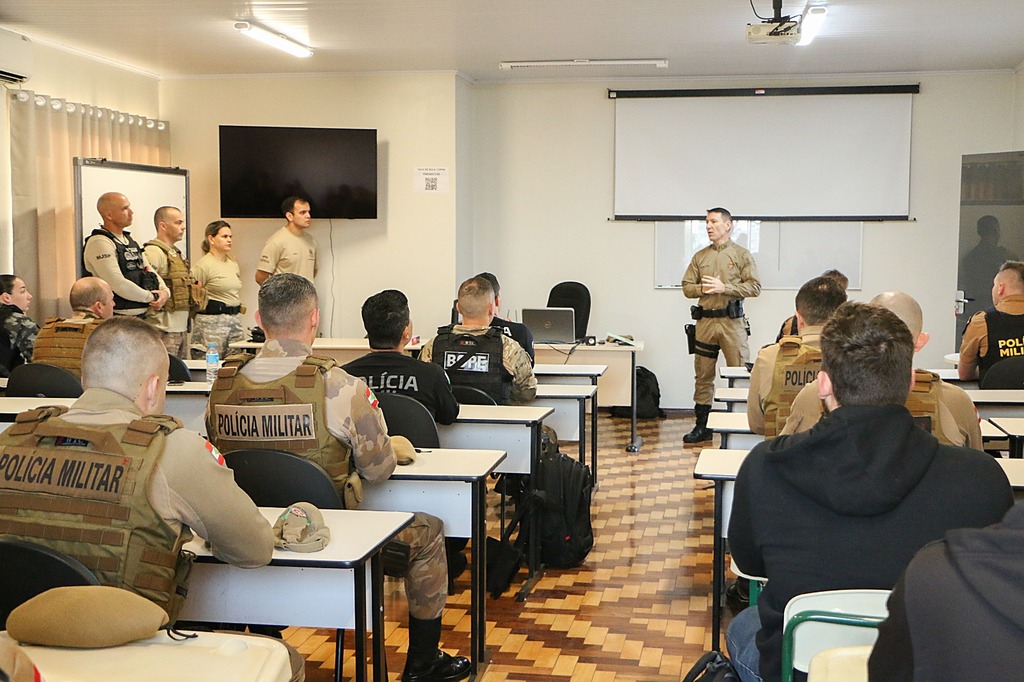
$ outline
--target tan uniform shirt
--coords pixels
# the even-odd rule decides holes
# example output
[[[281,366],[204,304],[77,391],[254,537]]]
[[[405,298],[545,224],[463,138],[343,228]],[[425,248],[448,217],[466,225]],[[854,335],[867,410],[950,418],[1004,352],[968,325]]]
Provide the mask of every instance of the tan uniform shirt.
[[[327,426],[329,433],[350,449],[354,464],[362,479],[371,482],[387,479],[395,469],[397,458],[391,443],[382,411],[378,408],[376,397],[363,381],[335,367],[326,375]],[[240,373],[253,382],[264,383],[276,380],[293,372],[312,352],[311,347],[299,341],[284,339],[270,339],[264,345],[258,356],[243,366]]]
[[[940,412],[939,417],[945,439],[952,444],[965,446],[981,450],[983,446],[978,413],[973,403],[964,391],[957,386],[941,381],[938,395]],[[817,395],[817,380],[805,386],[798,395],[793,404],[791,413],[780,435],[788,435],[808,430],[817,422],[822,413],[821,402]]]
[[[261,253],[257,269],[273,274],[286,273],[294,273],[313,281],[317,270],[317,259],[315,242],[305,231],[300,235],[294,235],[286,227],[282,227],[268,239]]]
[[[240,269],[236,259],[229,254],[224,262],[210,253],[206,253],[192,266],[192,276],[203,285],[210,299],[215,300],[229,307],[240,306],[240,293],[242,285]]]
[[[510,393],[510,399],[513,404],[524,404],[532,402],[535,398],[537,382],[529,356],[526,352],[516,341],[502,334],[502,357],[504,369],[512,376],[512,383]],[[455,325],[452,334],[467,334],[482,335],[486,333],[491,327],[470,327],[462,325]],[[433,343],[434,339],[432,338],[421,348],[420,359],[427,362],[431,362]]]
[[[162,309],[158,311],[152,308],[148,309],[145,320],[150,324],[161,331],[172,333],[179,333],[188,331],[189,311],[186,305],[185,309],[168,312],[165,305]],[[167,254],[158,246],[150,245],[142,249],[152,268],[161,276],[161,288],[167,288],[165,278],[169,277],[170,266]],[[179,252],[179,256],[184,260],[184,255]]]
[[[764,416],[765,412],[765,402],[771,391],[776,360],[781,346],[777,343],[766,346],[760,351],[751,371],[747,402],[748,423],[753,433],[761,434],[765,432]],[[802,343],[820,349],[820,342],[821,326],[809,326],[804,329],[804,333],[801,337]]]
[[[960,361],[961,365],[969,363],[977,367],[979,363],[980,358],[988,352],[987,325],[984,310],[972,316],[963,334],[960,351]],[[1024,295],[1006,295],[995,308],[1000,312],[1012,315],[1024,315]]]
[[[176,531],[186,526],[209,542],[215,557],[235,566],[256,567],[269,564],[274,544],[272,529],[248,496],[235,484],[232,472],[224,465],[219,452],[196,432],[185,429],[178,429],[168,436],[165,454],[151,474],[148,498],[154,510]],[[123,396],[103,388],[88,388],[62,418],[69,422],[91,426],[129,422],[142,416],[135,404]]]
[[[115,245],[108,239],[103,237],[97,237],[86,240],[83,256],[85,267],[89,273],[107,282],[115,293],[125,299],[139,302],[139,308],[119,310],[118,314],[140,314],[147,311],[153,299],[150,291],[142,288],[125,278],[118,263]],[[144,249],[142,255],[144,265],[153,270]],[[159,278],[158,285],[160,289],[169,290],[165,283]],[[128,240],[122,237],[117,238],[126,245]]]
[[[700,306],[706,309],[724,309],[731,300],[756,297],[762,291],[755,263],[749,251],[730,240],[719,246],[711,245],[697,252],[693,257],[687,269],[682,281],[684,295],[688,298],[697,298]],[[707,275],[717,277],[725,284],[725,292],[721,294],[703,294],[701,288],[702,277]]]

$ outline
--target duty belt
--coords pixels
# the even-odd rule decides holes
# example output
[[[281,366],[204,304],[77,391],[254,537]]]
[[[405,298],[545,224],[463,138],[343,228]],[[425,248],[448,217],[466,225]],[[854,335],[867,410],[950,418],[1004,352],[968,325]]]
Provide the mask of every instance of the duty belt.
[[[701,308],[701,314],[702,318],[721,318],[728,317],[728,308],[714,309],[705,309]]]
[[[220,302],[213,300],[209,300],[206,308],[198,314],[207,315],[231,315],[240,313],[241,309],[241,306],[227,306]]]

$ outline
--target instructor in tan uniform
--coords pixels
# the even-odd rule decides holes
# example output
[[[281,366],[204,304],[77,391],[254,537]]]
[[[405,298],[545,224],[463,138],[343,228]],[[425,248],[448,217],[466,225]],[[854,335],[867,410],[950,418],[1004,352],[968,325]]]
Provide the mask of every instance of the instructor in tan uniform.
[[[749,251],[731,241],[732,223],[731,213],[722,207],[717,207],[707,210],[706,229],[712,244],[694,254],[682,281],[684,295],[688,298],[698,298],[698,305],[691,307],[691,314],[696,323],[691,345],[695,368],[695,390],[694,394],[696,423],[692,431],[684,437],[684,443],[696,443],[712,439],[712,431],[706,427],[711,408],[715,372],[719,351],[723,352],[728,366],[739,366],[748,357],[747,334],[743,318],[742,299],[759,295],[761,287],[754,261]]]
[[[310,203],[302,197],[290,196],[283,201],[281,208],[287,223],[268,239],[261,253],[255,274],[255,282],[261,286],[272,274],[287,273],[294,273],[313,281],[317,272],[317,255],[315,242],[307,231],[311,224],[311,210]]]
[[[957,386],[941,381],[938,376],[922,370],[915,370],[915,383],[912,388],[909,400],[914,400],[917,393],[917,405],[912,407],[908,400],[908,406],[918,417],[916,409],[929,402],[936,403],[929,416],[930,430],[941,443],[983,449],[978,413],[973,403],[965,392]],[[917,301],[905,292],[883,292],[875,297],[868,303],[885,308],[896,314],[908,327],[914,339],[915,353],[921,351],[931,336],[923,330],[923,313]],[[794,400],[791,413],[780,435],[787,435],[808,430],[818,421],[822,412],[821,401],[818,396],[818,384],[816,380],[805,386]]]

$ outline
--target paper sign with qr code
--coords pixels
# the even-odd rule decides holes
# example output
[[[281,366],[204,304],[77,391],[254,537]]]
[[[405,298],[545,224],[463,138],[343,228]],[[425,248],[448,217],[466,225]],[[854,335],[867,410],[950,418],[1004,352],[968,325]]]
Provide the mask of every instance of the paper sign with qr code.
[[[419,167],[414,170],[414,191],[421,193],[448,193],[449,189],[449,169],[445,167]]]

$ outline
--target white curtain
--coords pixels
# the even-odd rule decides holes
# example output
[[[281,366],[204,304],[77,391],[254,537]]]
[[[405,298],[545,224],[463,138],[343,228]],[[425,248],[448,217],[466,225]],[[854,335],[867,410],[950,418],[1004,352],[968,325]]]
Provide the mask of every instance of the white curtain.
[[[170,165],[170,128],[169,123],[105,108],[75,103],[25,90],[10,93],[11,164],[13,219],[14,272],[25,281],[34,298],[30,315],[39,322],[50,316],[70,314],[67,293],[76,278],[81,245],[77,243],[75,225],[73,159],[79,157],[161,166]],[[98,221],[98,216],[85,215],[83,227]]]

